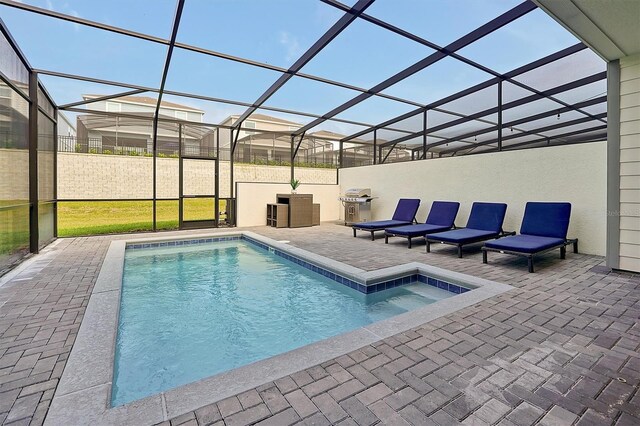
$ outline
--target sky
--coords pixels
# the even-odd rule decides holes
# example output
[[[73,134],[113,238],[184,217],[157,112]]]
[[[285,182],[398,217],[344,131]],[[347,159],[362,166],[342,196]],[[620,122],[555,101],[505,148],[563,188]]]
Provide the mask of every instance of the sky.
[[[180,42],[285,68],[291,65],[343,15],[343,11],[316,0],[187,0],[177,38]],[[0,6],[0,15],[32,65],[38,68],[157,88],[160,82],[167,46]],[[432,53],[430,48],[358,18],[303,68],[302,72],[368,89]],[[516,0],[376,0],[367,13],[442,46],[446,45],[517,5]],[[277,72],[208,56],[177,48],[172,59],[166,89],[252,103],[281,75]],[[577,43],[577,39],[539,9],[534,11],[460,51],[462,55],[500,72],[505,72]],[[169,38],[176,5],[175,0],[21,0],[28,4],[164,38]],[[486,80],[491,76],[457,60],[446,58],[387,89],[384,93],[423,104],[431,102]],[[358,92],[294,76],[265,105],[322,115],[355,96]],[[409,105],[378,97],[374,97],[337,116],[344,119],[375,124],[416,108]],[[78,101],[84,93],[114,94],[128,89],[45,76],[41,79],[58,104]],[[244,112],[243,107],[176,97],[166,97],[171,101],[202,109],[206,112],[205,121],[215,123],[229,115]],[[362,130],[359,126],[332,122],[321,128],[347,134]],[[579,68],[590,70],[604,67],[604,63],[591,54]],[[308,117],[279,115],[283,118],[304,124],[312,120]],[[550,76],[530,78],[532,84],[549,85]],[[267,111],[258,111],[265,114],[280,115]],[[344,2],[350,6],[355,0]]]

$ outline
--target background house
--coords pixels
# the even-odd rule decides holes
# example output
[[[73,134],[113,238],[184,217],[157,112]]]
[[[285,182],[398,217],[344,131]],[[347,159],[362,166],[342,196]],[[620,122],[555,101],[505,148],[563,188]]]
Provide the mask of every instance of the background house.
[[[253,114],[244,121],[238,135],[237,144],[234,160],[238,162],[272,164],[289,164],[291,155],[291,137],[289,133],[300,128],[302,124],[283,119],[262,114]],[[347,135],[325,130],[320,130],[305,134],[300,144],[296,157],[296,163],[324,167],[336,167],[340,160],[339,155],[340,140],[344,139]],[[344,143],[343,166],[348,167],[372,164],[374,144],[372,140],[359,138],[355,138]],[[394,149],[390,160],[401,161],[410,159],[412,153],[399,146]],[[219,124],[230,126],[236,124],[239,116],[233,114]],[[231,141],[221,141],[221,147],[229,147]],[[298,145],[299,140],[293,142]]]
[[[263,163],[282,164],[290,160],[291,138],[289,134],[302,126],[302,124],[283,119],[262,114],[253,114],[243,122],[238,134],[234,160],[238,162],[251,163]],[[238,115],[231,115],[222,121],[220,125],[231,126],[236,124],[239,117]],[[221,140],[221,148],[228,150],[231,144],[230,140]],[[255,131],[249,129],[256,129]]]
[[[2,81],[0,81],[0,148],[9,148],[26,149],[28,144],[28,102],[21,96]],[[28,88],[17,82],[13,83],[22,90],[28,93]]]
[[[77,137],[77,132],[76,127],[73,123],[72,119],[71,119],[63,112],[59,110],[58,113],[57,133],[59,137]]]
[[[152,119],[158,99],[141,96],[127,96],[90,103],[92,114],[81,115],[77,116],[77,136],[60,137],[60,151],[111,154],[142,155],[153,153],[152,133]],[[191,107],[162,100],[159,112],[160,117],[195,122],[203,122],[204,111]],[[159,154],[167,155],[177,155],[178,146],[176,126],[174,122],[160,122],[158,126],[158,142]],[[207,146],[203,146],[203,140],[213,143],[211,138],[203,138],[203,134],[210,132],[209,128],[205,130],[191,124],[185,126],[183,133],[185,151],[193,155],[199,155],[202,148],[206,150]],[[99,115],[95,111],[127,114],[127,116]],[[84,101],[99,98],[104,95],[83,95]],[[131,116],[140,116],[139,120]]]
[[[98,154],[151,155],[153,151],[152,140],[152,119],[158,99],[141,96],[127,96],[106,100],[101,100],[88,104],[92,113],[77,115],[77,127],[71,125],[70,120],[63,116],[61,131],[59,134],[59,151]],[[253,114],[242,123],[238,135],[234,158],[235,162],[271,165],[289,165],[291,160],[291,133],[299,129],[304,124],[263,114]],[[160,109],[160,117],[175,120],[184,120],[181,130],[184,155],[212,157],[218,154],[221,159],[228,160],[233,139],[220,136],[220,152],[216,153],[217,133],[211,128],[192,123],[204,122],[204,110],[163,100]],[[339,152],[340,142],[346,135],[325,130],[320,130],[305,134],[302,141],[293,141],[296,145],[300,142],[296,158],[296,164],[322,167],[336,167],[340,160]],[[350,167],[372,164],[374,145],[373,140],[362,138],[354,138],[343,144],[344,149],[342,159],[344,167]],[[178,133],[175,121],[160,121],[158,125],[158,155],[163,156],[178,156]],[[411,160],[411,152],[400,145],[393,149],[388,158],[388,162]],[[219,124],[223,126],[234,126],[240,115],[230,115]],[[104,95],[91,94],[83,96],[84,100],[98,99]],[[101,115],[94,113],[102,111],[110,114]],[[116,117],[113,113],[127,115]]]

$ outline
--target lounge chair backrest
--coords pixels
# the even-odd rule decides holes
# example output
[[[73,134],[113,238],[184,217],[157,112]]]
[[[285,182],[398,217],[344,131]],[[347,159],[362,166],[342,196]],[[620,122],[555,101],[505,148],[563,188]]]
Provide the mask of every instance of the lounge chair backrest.
[[[498,233],[502,230],[504,219],[506,213],[507,205],[503,203],[494,203],[474,202],[471,211],[466,227],[468,228],[480,230],[491,231]]]
[[[420,204],[420,199],[400,199],[395,210],[392,220],[396,220],[401,221],[410,222],[414,220]]]
[[[427,224],[451,227],[453,226],[460,205],[458,202],[440,201],[434,201],[426,221]]]
[[[566,239],[569,225],[571,209],[571,204],[564,202],[527,202],[520,232],[521,234],[559,238]]]

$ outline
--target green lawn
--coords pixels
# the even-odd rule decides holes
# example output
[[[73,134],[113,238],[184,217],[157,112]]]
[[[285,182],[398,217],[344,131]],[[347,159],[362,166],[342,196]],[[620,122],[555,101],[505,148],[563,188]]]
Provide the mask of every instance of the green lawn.
[[[152,230],[152,201],[80,201],[78,202],[58,202],[58,236],[64,237],[145,231]],[[167,201],[161,199],[157,204],[157,230],[169,230],[178,228],[178,200]],[[185,220],[198,220],[213,219],[214,199],[184,199]],[[225,211],[225,200],[220,200],[220,210]]]
[[[29,206],[24,204],[19,207],[4,209],[0,209],[0,256],[9,255],[21,250],[28,249],[29,245]],[[5,202],[0,201],[0,207],[12,206],[23,203],[25,201],[18,201],[10,200]]]

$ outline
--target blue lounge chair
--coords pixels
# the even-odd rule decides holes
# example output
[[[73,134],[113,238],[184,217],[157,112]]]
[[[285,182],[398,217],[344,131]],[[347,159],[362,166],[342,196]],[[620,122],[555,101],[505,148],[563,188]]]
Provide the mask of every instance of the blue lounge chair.
[[[398,203],[393,216],[391,220],[387,220],[357,223],[352,225],[353,231],[353,236],[356,237],[356,230],[361,230],[370,232],[372,242],[375,238],[374,233],[391,227],[407,225],[414,223],[416,214],[420,204],[420,199],[400,199]]]
[[[483,241],[499,238],[505,235],[515,235],[515,232],[505,233],[502,229],[504,218],[506,213],[507,205],[503,203],[492,203],[474,202],[471,211],[467,224],[465,228],[430,234],[426,236],[426,251],[430,253],[430,243],[440,243],[454,245],[458,247],[458,257],[462,257],[462,246]]]
[[[578,239],[566,239],[570,217],[571,203],[535,202],[527,202],[525,209],[520,234],[485,243],[483,249],[483,263],[487,263],[487,251],[493,251],[527,257],[529,272],[534,272],[533,261],[533,255],[542,253],[560,248],[561,259],[566,259],[566,245],[573,244],[574,253],[578,253]]]
[[[389,237],[402,237],[408,239],[408,248],[412,248],[412,238],[423,237],[427,234],[432,233],[446,231],[454,227],[454,222],[460,205],[458,202],[440,201],[434,201],[429,214],[425,223],[389,228],[385,229],[385,243],[388,244]]]

